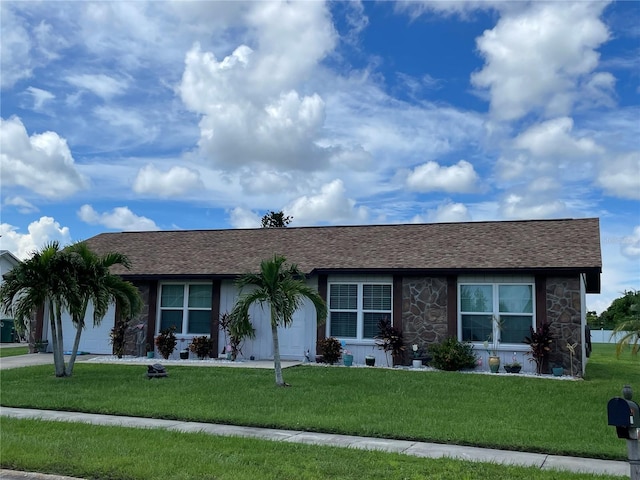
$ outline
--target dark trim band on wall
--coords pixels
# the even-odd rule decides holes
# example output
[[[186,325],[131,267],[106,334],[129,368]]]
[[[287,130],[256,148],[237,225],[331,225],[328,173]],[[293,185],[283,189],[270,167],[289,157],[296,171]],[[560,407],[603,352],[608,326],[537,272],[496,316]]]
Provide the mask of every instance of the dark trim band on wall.
[[[216,358],[218,353],[219,331],[220,307],[221,283],[221,279],[213,279],[212,284],[210,330],[211,348],[209,354],[211,358]]]
[[[543,323],[547,322],[546,282],[546,276],[540,275],[535,275],[535,291],[536,313],[536,327],[540,327]]]
[[[156,280],[154,281],[149,281],[148,306],[148,314],[147,337],[147,344],[154,346],[154,338],[156,329],[157,317],[157,309],[158,287],[158,281]]]
[[[328,276],[325,274],[319,274],[318,277],[318,293],[323,300],[328,304],[327,297],[327,290]],[[326,323],[328,320],[328,316],[324,323],[317,325],[317,342],[326,338]],[[316,344],[316,355],[320,355],[321,353],[317,343]],[[329,315],[329,313],[326,314]]]
[[[457,276],[453,275],[446,276],[447,282],[447,318],[448,336],[457,338],[458,334],[458,329],[457,322],[458,324],[457,305]]]
[[[402,296],[403,276],[401,275],[393,275],[393,297],[392,316],[392,320],[393,326],[397,328],[401,333],[403,330],[403,321],[402,308],[403,300]]]

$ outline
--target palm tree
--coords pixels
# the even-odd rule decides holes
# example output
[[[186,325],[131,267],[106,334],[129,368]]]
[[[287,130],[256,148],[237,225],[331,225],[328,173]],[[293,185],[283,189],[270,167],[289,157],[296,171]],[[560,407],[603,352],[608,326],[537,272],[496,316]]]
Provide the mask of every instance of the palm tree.
[[[47,244],[39,251],[34,252],[31,258],[19,264],[8,273],[4,275],[4,282],[0,290],[0,301],[6,314],[13,314],[18,330],[24,330],[36,311],[44,305],[48,306],[54,356],[55,374],[60,377],[65,375],[61,314],[64,307],[71,311],[78,308],[78,288],[73,270],[73,262],[70,256],[60,249],[59,242],[55,241]]]
[[[72,375],[82,332],[85,326],[86,311],[90,302],[93,307],[93,326],[98,326],[106,314],[111,303],[115,303],[117,312],[125,319],[134,317],[141,311],[143,303],[138,290],[133,284],[110,272],[110,266],[121,265],[129,270],[130,264],[127,256],[121,253],[113,252],[100,256],[91,250],[85,242],[79,242],[64,249],[74,258],[75,271],[80,297],[76,303],[77,308],[71,311],[72,321],[77,330],[70,359],[66,369],[66,376]]]
[[[316,310],[318,322],[324,322],[327,312],[326,304],[317,292],[305,283],[303,274],[295,264],[287,265],[285,257],[274,254],[273,260],[262,260],[260,267],[260,273],[255,274],[251,273],[243,275],[236,281],[236,285],[241,289],[247,286],[255,287],[255,289],[239,298],[231,314],[246,330],[250,330],[249,309],[252,304],[258,302],[264,309],[264,304],[268,304],[270,311],[270,319],[273,342],[275,381],[277,386],[286,386],[282,376],[282,372],[279,347],[278,326],[289,327],[293,321],[293,315],[301,306],[304,298],[308,298],[313,304]]]
[[[619,356],[626,347],[632,346],[631,351],[633,356],[636,356],[640,350],[640,304],[637,303],[630,306],[629,310],[632,315],[620,323],[614,328],[612,336],[621,332],[625,334],[618,340],[616,347],[616,355]]]

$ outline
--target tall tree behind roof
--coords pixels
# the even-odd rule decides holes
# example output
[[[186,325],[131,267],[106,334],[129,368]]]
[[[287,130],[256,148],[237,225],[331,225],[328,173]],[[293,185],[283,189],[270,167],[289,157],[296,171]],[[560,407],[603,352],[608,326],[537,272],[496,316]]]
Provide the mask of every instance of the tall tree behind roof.
[[[293,217],[289,216],[285,216],[282,211],[277,212],[271,211],[264,215],[261,220],[262,228],[285,228],[292,221]]]

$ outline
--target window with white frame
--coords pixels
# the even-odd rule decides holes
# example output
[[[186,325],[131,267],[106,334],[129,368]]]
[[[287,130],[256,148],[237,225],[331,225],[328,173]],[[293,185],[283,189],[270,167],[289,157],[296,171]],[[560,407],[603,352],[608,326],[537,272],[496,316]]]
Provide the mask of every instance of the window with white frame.
[[[329,283],[329,323],[328,328],[330,336],[339,338],[362,339],[373,339],[378,333],[378,322],[384,318],[392,319],[392,284],[372,283],[353,283]]]
[[[489,339],[497,338],[502,343],[516,344],[524,343],[524,338],[530,334],[530,327],[534,325],[534,317],[533,284],[504,284],[500,283],[482,284],[463,283],[459,285],[459,314],[461,330],[461,337],[462,341],[483,342]],[[499,320],[499,324],[493,321],[493,319]]]
[[[161,284],[160,307],[159,312],[160,318],[159,331],[175,325],[176,333],[189,334],[210,334],[212,288],[211,284],[194,283],[190,284],[173,283]]]

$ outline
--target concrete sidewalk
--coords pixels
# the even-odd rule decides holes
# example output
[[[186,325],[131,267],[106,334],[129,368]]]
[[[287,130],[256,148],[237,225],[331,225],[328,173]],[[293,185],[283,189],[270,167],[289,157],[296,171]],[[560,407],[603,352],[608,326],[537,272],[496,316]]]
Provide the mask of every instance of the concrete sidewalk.
[[[449,457],[467,461],[486,462],[508,465],[518,465],[543,469],[623,476],[630,476],[630,468],[628,462],[562,456],[451,445],[344,435],[317,433],[292,430],[284,430],[168,420],[147,418],[91,414],[71,412],[0,407],[0,415],[14,418],[87,423],[97,425],[119,426],[137,428],[153,428],[186,433],[199,432],[220,436],[239,436],[274,441],[386,451],[426,458],[434,458]],[[3,478],[39,478],[37,477],[5,477],[3,472]]]

